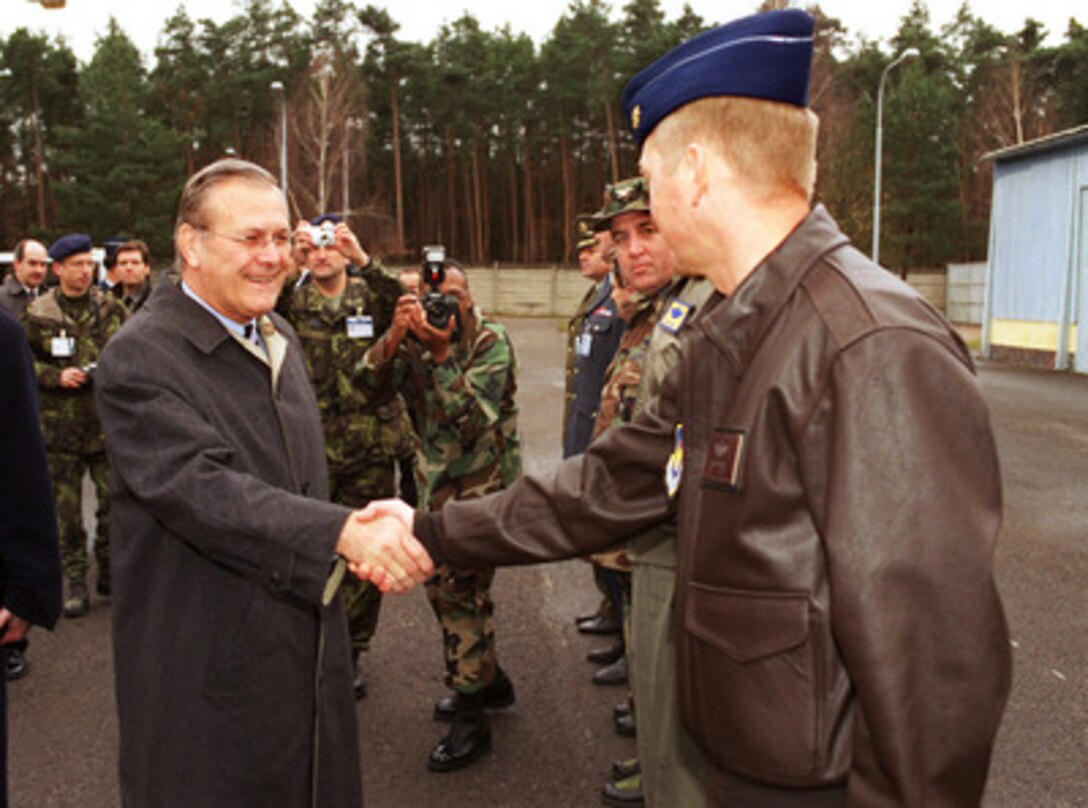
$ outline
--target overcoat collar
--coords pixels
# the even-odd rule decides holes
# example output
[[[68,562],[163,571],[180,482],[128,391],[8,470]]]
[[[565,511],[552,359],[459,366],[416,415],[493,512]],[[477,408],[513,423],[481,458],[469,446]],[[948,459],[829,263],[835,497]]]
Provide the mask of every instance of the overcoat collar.
[[[174,325],[195,348],[205,354],[211,354],[225,341],[235,341],[260,361],[270,366],[273,373],[274,387],[287,352],[287,343],[268,314],[259,319],[262,338],[268,350],[268,355],[251,343],[232,334],[208,312],[181,290],[176,279],[172,278],[167,282],[156,284],[147,306],[155,309],[162,308],[165,318]]]

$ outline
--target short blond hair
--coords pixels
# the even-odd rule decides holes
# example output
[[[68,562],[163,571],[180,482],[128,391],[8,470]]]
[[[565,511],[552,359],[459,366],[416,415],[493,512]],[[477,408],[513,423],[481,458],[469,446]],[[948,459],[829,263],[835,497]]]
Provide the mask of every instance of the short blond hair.
[[[671,171],[687,143],[699,142],[726,158],[737,172],[763,191],[774,191],[786,187],[795,188],[811,200],[815,186],[818,118],[811,110],[789,104],[734,96],[720,96],[700,99],[684,106],[667,116],[654,130],[655,142]]]

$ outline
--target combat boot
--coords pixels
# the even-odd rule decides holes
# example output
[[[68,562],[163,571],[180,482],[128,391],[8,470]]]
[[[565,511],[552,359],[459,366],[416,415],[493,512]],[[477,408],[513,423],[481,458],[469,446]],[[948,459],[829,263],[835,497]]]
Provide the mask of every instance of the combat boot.
[[[516,700],[513,683],[499,667],[493,682],[478,693],[482,699],[483,709],[490,711],[502,710],[513,705]],[[440,721],[452,721],[463,709],[464,699],[469,698],[458,692],[437,702],[434,709],[434,719]]]
[[[645,806],[645,800],[641,785],[641,773],[637,773],[621,780],[607,783],[601,793],[602,802],[606,805],[621,808],[629,806]]]
[[[484,755],[491,747],[491,734],[488,720],[483,707],[483,697],[481,693],[462,695],[458,711],[451,724],[449,732],[429,754],[428,769],[435,772],[448,772],[466,767]]]
[[[597,670],[592,677],[592,683],[599,685],[616,685],[628,683],[628,671],[626,657],[622,656],[613,663]]]
[[[89,597],[86,584],[82,579],[73,579],[68,581],[68,594],[63,605],[64,616],[68,618],[78,618],[86,615],[90,609]]]

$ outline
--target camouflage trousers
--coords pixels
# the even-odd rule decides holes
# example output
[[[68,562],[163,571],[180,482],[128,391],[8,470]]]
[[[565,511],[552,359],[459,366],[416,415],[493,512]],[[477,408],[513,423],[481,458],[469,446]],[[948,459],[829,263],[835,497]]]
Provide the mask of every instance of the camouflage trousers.
[[[330,468],[330,500],[353,508],[363,508],[371,499],[388,498],[395,495],[395,480],[394,461],[392,457],[385,466],[368,466],[364,468]],[[378,624],[382,601],[382,593],[376,587],[349,574],[344,576],[340,589],[340,594],[348,621],[351,650],[354,657],[368,650]]]
[[[494,608],[490,592],[495,570],[491,568],[469,571],[458,571],[443,565],[425,585],[428,599],[442,629],[446,685],[460,693],[471,694],[479,691],[494,681],[497,669],[493,615]]]
[[[89,567],[86,532],[83,525],[82,500],[82,485],[84,472],[88,471],[94,487],[97,501],[94,552],[100,576],[109,578],[109,488],[107,459],[105,453],[77,454],[48,452],[48,463],[54,488],[62,566],[65,577],[69,580],[85,580]]]

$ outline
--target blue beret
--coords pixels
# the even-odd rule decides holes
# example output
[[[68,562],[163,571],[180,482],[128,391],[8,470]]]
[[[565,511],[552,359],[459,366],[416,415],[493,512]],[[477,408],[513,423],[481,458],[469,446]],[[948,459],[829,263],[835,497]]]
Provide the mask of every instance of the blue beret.
[[[316,217],[309,223],[314,227],[320,227],[323,223],[328,222],[334,225],[339,224],[343,222],[343,218],[341,215],[333,213],[328,213]]]
[[[104,253],[104,263],[107,268],[112,268],[116,263],[116,256],[118,248],[130,240],[126,237],[113,236],[108,238],[103,241]]]
[[[93,247],[91,236],[84,234],[68,234],[56,240],[49,248],[48,255],[54,261],[62,261],[72,255],[91,251]]]
[[[640,146],[661,120],[681,106],[704,97],[741,96],[785,103],[803,107],[807,106],[809,74],[813,47],[814,18],[800,9],[787,9],[748,16],[705,32],[681,44],[635,76],[625,87],[621,101],[636,143]]]

